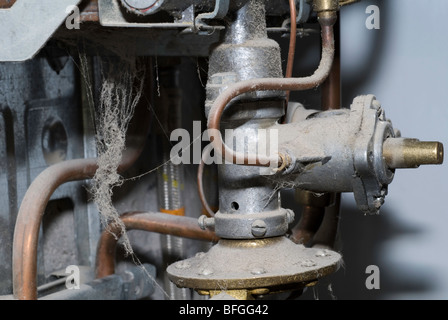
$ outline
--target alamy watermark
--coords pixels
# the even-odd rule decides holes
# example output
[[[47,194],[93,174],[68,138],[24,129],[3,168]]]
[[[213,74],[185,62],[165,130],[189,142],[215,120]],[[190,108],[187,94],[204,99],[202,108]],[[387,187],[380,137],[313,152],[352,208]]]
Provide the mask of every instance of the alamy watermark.
[[[222,158],[222,154],[213,147],[212,140],[217,139],[222,139],[228,148],[240,155],[247,155],[249,164],[256,164],[256,158],[261,159],[265,159],[265,164],[272,168],[277,168],[278,163],[274,160],[278,153],[278,129],[274,128],[262,129],[249,128],[243,129],[224,129],[224,140],[220,131],[215,129],[207,129],[202,132],[201,121],[193,121],[192,139],[190,133],[185,129],[181,128],[173,130],[170,136],[170,142],[178,142],[171,147],[170,156],[170,160],[175,164],[199,164],[202,158],[205,164],[216,164],[231,163]],[[237,158],[236,164],[244,164],[241,158]],[[202,152],[202,142],[209,142]]]
[[[380,25],[380,10],[378,6],[374,5],[370,5],[366,8],[365,13],[369,15],[365,21],[365,25],[367,29],[371,30],[375,29],[378,30],[381,28]]]
[[[80,289],[80,270],[78,266],[76,265],[69,265],[68,267],[67,265],[65,272],[67,275],[65,283],[66,288],[70,290],[75,289]]]
[[[378,266],[374,265],[370,265],[366,267],[365,273],[370,275],[366,278],[365,285],[368,290],[370,290],[374,289],[379,290],[380,288],[380,270]]]
[[[65,21],[65,24],[66,28],[70,30],[75,29],[80,29],[80,11],[78,6],[74,5],[69,5],[71,6],[67,6],[65,12],[70,15],[68,15]]]

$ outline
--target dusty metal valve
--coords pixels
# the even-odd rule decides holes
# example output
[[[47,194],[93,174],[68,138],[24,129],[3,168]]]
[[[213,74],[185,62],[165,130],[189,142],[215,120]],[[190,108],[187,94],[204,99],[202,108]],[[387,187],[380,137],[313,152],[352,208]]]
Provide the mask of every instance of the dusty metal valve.
[[[359,209],[365,213],[376,214],[384,202],[388,186],[393,180],[396,168],[414,168],[424,164],[441,164],[443,160],[443,145],[439,142],[422,142],[415,139],[406,139],[399,137],[399,132],[392,127],[391,121],[387,119],[379,101],[372,94],[355,98],[350,109],[323,112],[307,110],[301,107],[294,108],[294,114],[289,116],[293,123],[279,127],[280,152],[288,153],[293,160],[293,164],[281,175],[276,176],[279,183],[318,193],[329,192],[353,192]]]

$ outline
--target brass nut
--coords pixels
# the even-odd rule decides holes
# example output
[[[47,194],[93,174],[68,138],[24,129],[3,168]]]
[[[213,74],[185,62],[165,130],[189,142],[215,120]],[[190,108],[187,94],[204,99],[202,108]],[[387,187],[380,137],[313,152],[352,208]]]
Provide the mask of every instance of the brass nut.
[[[314,0],[312,6],[313,10],[318,13],[323,12],[331,11],[334,12],[339,10],[339,0]]]

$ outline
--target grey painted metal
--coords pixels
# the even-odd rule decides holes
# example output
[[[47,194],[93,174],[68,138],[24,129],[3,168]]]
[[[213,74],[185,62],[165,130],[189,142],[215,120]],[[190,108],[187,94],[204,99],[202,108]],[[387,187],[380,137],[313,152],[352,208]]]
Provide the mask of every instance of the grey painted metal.
[[[209,76],[210,78],[217,74],[229,72],[236,73],[236,81],[267,77],[282,77],[282,69],[280,49],[278,43],[268,38],[267,34],[265,16],[265,8],[261,1],[249,1],[247,4],[236,12],[232,21],[226,30],[224,42],[214,48],[210,55],[209,68]],[[269,91],[257,91],[253,93],[241,95],[235,99],[248,100],[271,98],[278,99],[282,96],[282,93]],[[217,97],[207,94],[207,105]]]
[[[223,43],[215,47],[211,53],[209,61],[209,80],[206,88],[207,94],[205,106],[207,115],[211,105],[220,93],[231,83],[243,80],[268,77],[282,77],[281,61],[279,45],[275,41],[268,39],[266,30],[265,9],[263,2],[250,0],[233,15],[232,21],[226,30]],[[266,236],[278,236],[284,234],[287,230],[288,225],[285,221],[285,211],[281,209],[279,195],[275,185],[268,179],[260,174],[260,168],[248,166],[225,163],[218,165],[219,182],[219,211],[214,222],[216,232],[223,238],[251,239]],[[234,150],[244,150],[258,146],[258,129],[264,129],[273,126],[283,114],[283,92],[259,91],[253,93],[241,95],[226,107],[222,117],[221,128],[222,133],[228,145],[233,145]],[[253,233],[252,223],[261,219],[266,228],[265,232],[256,227]],[[236,144],[230,143],[236,139]]]
[[[71,6],[77,5],[82,1],[78,0],[41,0],[37,1],[33,0],[18,0],[10,9],[0,9],[0,29],[2,32],[0,39],[0,61],[24,61],[32,58],[45,44],[64,21],[71,12],[68,8]]]
[[[248,215],[240,214],[233,214],[235,215],[217,212],[214,217],[215,221],[215,225],[214,229],[217,235],[222,238],[239,239],[259,238],[280,236],[285,234],[288,230],[289,224],[293,222],[294,215],[291,210],[281,208],[275,211],[267,211]]]
[[[39,300],[136,300],[149,297],[154,291],[154,280],[156,272],[155,267],[149,264],[145,264],[141,266],[134,266],[126,270],[121,274],[115,274],[80,285],[78,289],[67,289],[44,296]]]

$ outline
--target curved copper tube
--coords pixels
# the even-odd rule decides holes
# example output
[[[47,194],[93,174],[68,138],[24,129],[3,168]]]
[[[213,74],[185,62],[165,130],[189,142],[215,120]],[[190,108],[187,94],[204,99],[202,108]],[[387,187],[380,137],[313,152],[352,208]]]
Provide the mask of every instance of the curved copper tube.
[[[40,225],[48,202],[56,189],[65,182],[89,179],[93,177],[97,169],[97,158],[69,160],[52,165],[39,174],[29,187],[21,203],[16,221],[13,242],[13,294],[16,299],[25,300],[37,300],[37,251]],[[143,102],[136,110],[134,117],[139,122],[127,130],[132,144],[128,145],[117,172],[122,172],[128,169],[139,157],[144,147],[146,136],[149,131],[149,115]]]
[[[299,244],[308,245],[321,225],[325,212],[325,207],[303,206],[302,211],[301,217],[299,221],[295,227],[291,231],[291,235],[290,239],[295,243]]]
[[[333,205],[325,208],[325,214],[320,226],[313,238],[313,246],[327,247],[328,248],[333,249],[335,245],[339,225],[341,194],[339,193],[335,193],[334,196],[335,201]],[[341,108],[341,88],[340,65],[340,46],[336,46],[335,51],[334,63],[333,64],[332,69],[327,79],[323,84],[322,89],[322,106],[323,110],[333,110]],[[340,43],[340,24],[338,21],[334,27],[335,32],[334,36],[337,43]]]
[[[219,239],[214,232],[200,229],[197,219],[191,217],[171,215],[157,212],[153,213],[149,212],[131,212],[120,216],[127,230],[142,230],[146,231],[172,235],[186,238],[216,242]],[[103,231],[99,241],[97,253],[96,268],[96,277],[101,278],[115,273],[115,255],[118,239],[121,235],[121,230],[118,226],[110,225],[110,229]]]
[[[203,173],[205,165],[205,163],[202,158],[201,159],[200,163],[198,167],[197,176],[198,192],[200,200],[203,206],[206,211],[207,216],[212,217],[214,217],[214,213],[207,201],[204,191],[203,184]]]
[[[300,220],[297,224],[291,231],[291,240],[298,243],[308,244],[312,246],[316,245],[323,246],[330,248],[334,247],[339,221],[340,193],[334,195],[335,200],[333,205],[327,207],[307,206],[303,206]],[[341,103],[341,90],[340,67],[340,48],[338,45],[335,49],[334,61],[329,75],[326,80],[322,85],[322,110],[331,110],[340,109]],[[334,33],[335,41],[340,43],[340,38],[339,23],[337,22],[334,27]]]
[[[266,78],[246,80],[231,85],[217,97],[209,112],[208,123],[209,132],[213,135],[211,142],[216,152],[220,152],[223,157],[228,161],[232,163],[239,164],[261,166],[269,166],[273,163],[277,163],[279,168],[283,166],[285,159],[280,156],[268,156],[250,155],[239,152],[235,152],[226,145],[219,134],[221,117],[224,110],[228,103],[234,98],[244,93],[263,90],[305,90],[318,87],[327,77],[330,72],[332,66],[334,55],[334,41],[333,26],[336,21],[336,13],[330,17],[319,17],[322,31],[322,55],[320,63],[314,74],[308,77],[300,78]]]
[[[64,183],[74,181],[92,178],[97,169],[97,158],[91,158],[89,159],[82,159],[70,160],[50,166],[41,173],[32,183],[28,189],[22,201],[18,214],[14,231],[13,250],[13,293],[16,299],[31,300],[37,299],[37,250],[39,234],[39,230],[46,207],[51,196],[58,187]],[[131,155],[127,156],[120,166],[120,170],[124,171],[137,159],[140,152],[135,150]]]

